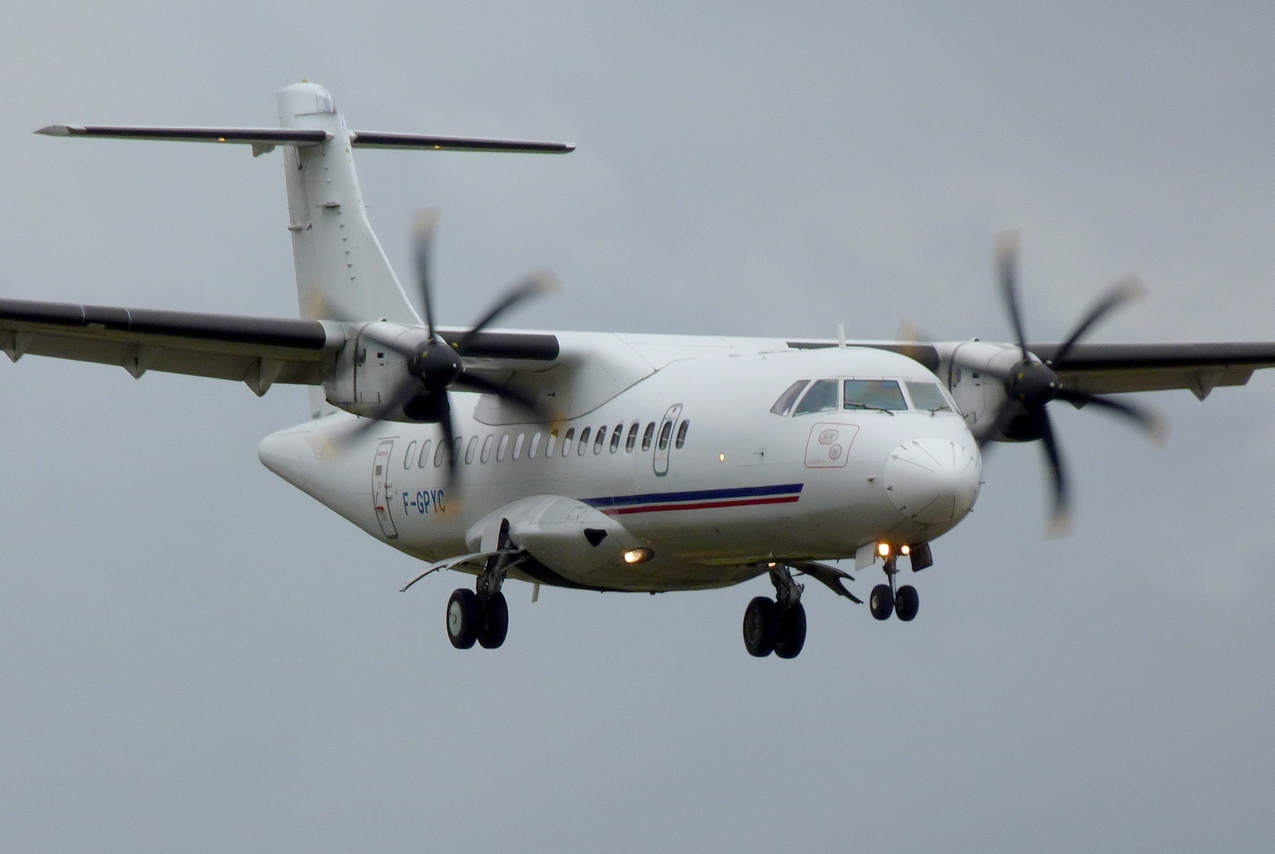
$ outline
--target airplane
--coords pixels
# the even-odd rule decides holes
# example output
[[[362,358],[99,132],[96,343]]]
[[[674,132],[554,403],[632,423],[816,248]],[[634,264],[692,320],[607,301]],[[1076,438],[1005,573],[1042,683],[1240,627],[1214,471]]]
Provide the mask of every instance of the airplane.
[[[970,514],[983,481],[982,455],[990,443],[1039,441],[1051,478],[1054,528],[1069,519],[1069,482],[1048,407],[1055,400],[1105,411],[1158,438],[1164,431],[1158,417],[1114,394],[1188,388],[1202,401],[1215,387],[1244,385],[1255,370],[1275,366],[1275,343],[1094,344],[1081,341],[1104,317],[1142,292],[1136,279],[1122,280],[1100,297],[1061,343],[1029,345],[1022,319],[1013,233],[1001,236],[996,253],[1000,293],[1015,337],[1012,342],[895,340],[830,340],[515,330],[495,326],[510,310],[559,286],[547,270],[517,283],[468,329],[436,326],[430,260],[436,214],[422,213],[415,230],[416,304],[401,285],[369,224],[354,164],[354,148],[567,154],[572,144],[351,131],[324,87],[305,81],[278,92],[278,128],[215,128],[52,125],[35,132],[51,136],[249,145],[255,157],[282,148],[300,318],[266,318],[0,299],[0,346],[13,362],[28,354],[123,366],[135,379],[152,370],[241,381],[260,397],[277,383],[310,386],[310,419],[262,439],[258,457],[267,468],[376,538],[426,564],[403,589],[444,568],[476,576],[450,596],[445,615],[448,639],[457,649],[501,647],[507,636],[510,614],[502,586],[509,580],[563,588],[654,593],[729,587],[766,574],[776,592],[748,602],[742,626],[745,649],[753,656],[797,657],[808,634],[800,578],[807,575],[857,605],[844,560],[861,573],[879,566],[885,576],[866,596],[872,618],[911,621],[919,613],[919,591],[897,579],[905,563],[914,574],[934,564],[931,544]]]

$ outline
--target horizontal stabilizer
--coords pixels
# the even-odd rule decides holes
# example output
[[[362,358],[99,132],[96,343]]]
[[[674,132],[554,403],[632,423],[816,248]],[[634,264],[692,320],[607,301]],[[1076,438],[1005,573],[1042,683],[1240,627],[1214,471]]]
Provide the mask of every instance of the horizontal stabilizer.
[[[255,155],[267,152],[279,145],[302,146],[319,145],[333,138],[331,133],[320,129],[148,127],[50,125],[35,131],[41,135],[167,141],[250,144]],[[574,150],[574,145],[567,143],[452,137],[412,134],[350,131],[350,142],[353,147],[371,148],[528,153],[567,153]]]
[[[569,143],[561,143],[475,138],[448,137],[410,134],[351,131],[351,143],[353,147],[372,148],[510,152],[517,153],[569,153],[576,147]]]
[[[315,129],[142,127],[49,125],[35,132],[50,136],[82,136],[86,137],[167,141],[250,144],[255,155],[266,153],[278,145],[308,146],[320,144],[331,138],[331,133]]]

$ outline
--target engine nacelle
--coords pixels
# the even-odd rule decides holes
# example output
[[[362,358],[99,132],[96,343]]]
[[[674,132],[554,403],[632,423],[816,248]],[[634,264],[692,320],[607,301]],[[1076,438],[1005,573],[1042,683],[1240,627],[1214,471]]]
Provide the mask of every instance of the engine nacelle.
[[[936,345],[940,361],[936,374],[948,387],[960,409],[970,430],[976,434],[988,428],[1007,399],[1004,383],[994,375],[987,375],[983,370],[991,370],[1001,375],[1007,374],[1022,359],[1021,352],[1016,346],[976,341]],[[1002,435],[995,438],[1004,440],[1011,437]]]
[[[346,325],[346,343],[325,373],[323,384],[326,399],[329,403],[352,414],[369,417],[375,416],[383,403],[409,380],[414,380],[408,369],[409,358],[401,353],[424,347],[429,339],[425,329],[388,322]],[[392,413],[383,417],[391,421],[409,421],[402,413]],[[392,341],[401,346],[391,350],[383,341]],[[379,341],[367,335],[370,330]]]

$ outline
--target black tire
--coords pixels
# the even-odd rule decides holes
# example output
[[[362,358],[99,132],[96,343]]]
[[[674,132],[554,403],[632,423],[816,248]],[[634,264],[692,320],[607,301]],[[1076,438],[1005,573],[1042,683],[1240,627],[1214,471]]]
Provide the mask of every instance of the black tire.
[[[498,592],[488,599],[483,614],[483,624],[481,629],[478,633],[478,642],[483,648],[492,649],[500,647],[506,638],[509,621],[509,614],[507,602],[502,592]]]
[[[478,598],[475,592],[465,588],[454,590],[448,602],[446,626],[449,640],[456,649],[468,649],[473,646],[482,623],[482,612]]]
[[[919,609],[919,595],[915,587],[907,585],[898,588],[895,597],[894,607],[897,618],[903,621],[912,621],[916,616]]]
[[[894,595],[888,584],[877,584],[871,592],[869,602],[870,610],[874,618],[878,620],[887,620],[894,611]]]
[[[744,615],[743,626],[744,643],[750,655],[757,657],[766,657],[774,650],[777,625],[777,604],[771,599],[764,597],[755,597],[749,604]]]
[[[778,638],[774,646],[775,655],[783,659],[791,659],[796,657],[802,650],[806,638],[807,622],[804,606],[798,601],[779,619]]]

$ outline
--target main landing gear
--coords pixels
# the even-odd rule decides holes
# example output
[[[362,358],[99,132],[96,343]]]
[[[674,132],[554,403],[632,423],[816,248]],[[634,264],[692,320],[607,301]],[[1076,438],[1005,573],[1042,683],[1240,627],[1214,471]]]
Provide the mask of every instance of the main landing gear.
[[[470,649],[476,641],[482,648],[492,649],[500,647],[506,638],[509,621],[508,604],[500,588],[512,563],[512,552],[508,550],[508,522],[504,521],[500,533],[500,552],[487,559],[486,567],[477,579],[475,592],[464,588],[455,590],[449,600],[446,615],[446,627],[450,642],[456,649]]]
[[[885,561],[884,570],[887,576],[888,584],[878,584],[872,590],[869,599],[870,612],[876,620],[887,620],[893,612],[902,621],[912,621],[919,611],[919,595],[915,587],[907,584],[896,588],[895,576],[898,572],[895,555],[891,554]]]
[[[770,578],[776,589],[776,598],[756,597],[748,604],[743,621],[743,635],[746,648],[753,657],[766,657],[773,651],[779,658],[794,659],[802,650],[806,636],[807,624],[805,612],[800,600],[803,586],[794,582],[788,567],[774,564],[770,569]]]

